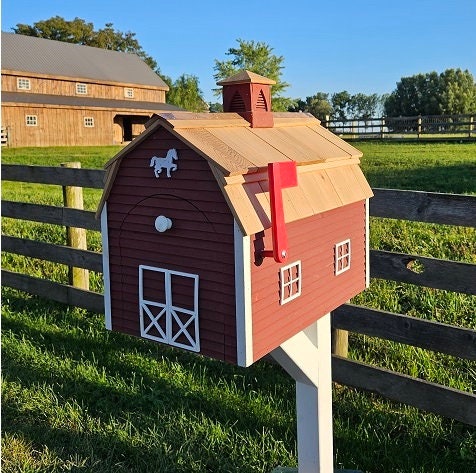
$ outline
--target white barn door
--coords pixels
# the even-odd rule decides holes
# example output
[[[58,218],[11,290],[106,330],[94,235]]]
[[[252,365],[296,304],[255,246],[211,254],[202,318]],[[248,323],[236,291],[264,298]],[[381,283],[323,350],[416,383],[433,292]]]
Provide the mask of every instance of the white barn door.
[[[139,265],[139,291],[140,325],[141,336],[153,340],[196,352],[200,352],[198,307],[198,291],[199,275],[181,272],[144,265]]]

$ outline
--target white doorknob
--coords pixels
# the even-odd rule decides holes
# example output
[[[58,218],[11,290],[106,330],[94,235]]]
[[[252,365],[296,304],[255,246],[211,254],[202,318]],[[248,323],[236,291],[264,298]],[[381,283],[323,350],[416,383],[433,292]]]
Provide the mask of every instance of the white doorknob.
[[[155,220],[155,229],[159,232],[165,232],[165,231],[170,229],[172,225],[172,220],[162,215],[159,215]]]

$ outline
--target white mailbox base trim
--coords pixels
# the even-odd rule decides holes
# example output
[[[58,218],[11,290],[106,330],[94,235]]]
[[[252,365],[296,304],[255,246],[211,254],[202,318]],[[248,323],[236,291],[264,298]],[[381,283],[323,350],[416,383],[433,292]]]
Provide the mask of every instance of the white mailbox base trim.
[[[105,321],[105,328],[112,331],[111,304],[111,297],[109,265],[109,249],[108,230],[107,207],[107,203],[106,201],[101,212],[101,224],[102,246],[103,273],[104,287],[104,299]]]
[[[274,359],[296,380],[296,400],[298,455],[298,473],[333,473],[332,395],[331,350],[331,336],[330,313],[314,323],[285,342],[271,353]]]
[[[245,367],[250,366],[253,362],[252,314],[251,291],[251,265],[250,237],[243,235],[236,221],[234,223],[235,269],[235,287],[236,289],[235,302],[237,337],[237,362],[239,366]]]

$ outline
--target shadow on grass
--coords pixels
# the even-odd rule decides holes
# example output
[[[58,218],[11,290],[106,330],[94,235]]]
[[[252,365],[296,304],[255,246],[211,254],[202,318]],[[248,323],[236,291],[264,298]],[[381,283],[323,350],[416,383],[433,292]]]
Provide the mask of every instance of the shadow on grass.
[[[280,368],[264,362],[258,363],[246,370],[150,342],[102,330],[102,316],[86,314],[36,298],[26,299],[14,291],[8,291],[4,303],[6,307],[2,330],[28,342],[39,359],[23,356],[5,346],[3,358],[4,379],[19,383],[23,389],[47,385],[53,390],[59,406],[76,405],[98,426],[60,427],[45,414],[26,410],[22,404],[9,399],[4,403],[2,413],[4,434],[20,435],[40,449],[44,446],[61,458],[74,455],[86,460],[88,471],[172,472],[199,471],[263,471],[263,464],[270,470],[277,464],[275,456],[267,462],[268,450],[263,446],[260,452],[236,454],[246,448],[246,438],[265,431],[269,433],[269,443],[285,444],[287,451],[280,453],[281,464],[293,456],[295,441],[294,383]],[[435,436],[433,431],[420,430],[417,436],[398,410],[375,408],[360,395],[356,398],[346,389],[336,392],[334,414],[336,424],[335,441],[339,464],[347,468],[358,468],[370,472],[393,471],[464,471],[470,464],[453,453],[468,430],[456,431],[448,421],[448,432]],[[233,435],[217,435],[215,441],[199,424],[202,420],[212,423],[215,429],[231,429]],[[96,376],[87,375],[88,371],[76,370],[78,366],[94,367]]]

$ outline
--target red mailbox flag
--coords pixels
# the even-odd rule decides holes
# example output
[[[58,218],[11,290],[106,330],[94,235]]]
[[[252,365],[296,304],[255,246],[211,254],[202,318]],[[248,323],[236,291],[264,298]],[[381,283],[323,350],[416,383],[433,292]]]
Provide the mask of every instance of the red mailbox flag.
[[[282,189],[297,186],[297,173],[296,162],[292,161],[268,163],[268,173],[271,213],[272,236],[273,246],[273,250],[263,250],[262,257],[273,257],[275,261],[281,263],[285,261],[288,255],[286,226],[284,217]]]

